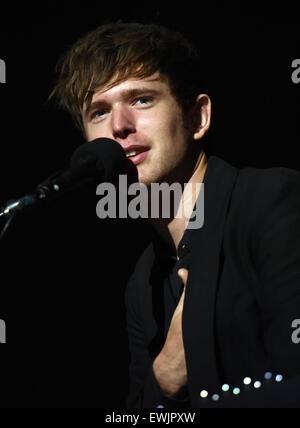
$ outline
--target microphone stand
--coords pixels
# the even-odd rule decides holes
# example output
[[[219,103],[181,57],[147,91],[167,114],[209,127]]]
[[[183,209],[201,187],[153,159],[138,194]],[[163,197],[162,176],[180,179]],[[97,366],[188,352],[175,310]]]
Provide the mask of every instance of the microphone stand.
[[[38,206],[40,202],[47,199],[55,194],[59,195],[61,189],[59,185],[55,181],[55,177],[59,175],[59,171],[50,177],[45,181],[38,185],[36,189],[33,193],[17,199],[7,202],[5,206],[0,209],[0,219],[6,219],[4,226],[0,234],[0,241],[4,238],[15,217],[17,212],[21,212],[26,209],[30,207],[34,207]]]
[[[0,234],[0,242],[3,239],[6,234],[8,229],[14,218],[15,214],[15,212],[13,212],[9,217],[4,226]],[[4,214],[2,213],[0,213],[0,217],[4,216]]]
[[[16,213],[20,213],[28,209],[36,208],[47,201],[51,201],[60,197],[94,181],[94,177],[90,176],[84,177],[76,183],[73,183],[68,180],[67,174],[63,174],[59,171],[52,175],[47,179],[37,186],[34,192],[21,198],[7,202],[4,207],[0,208],[0,219],[7,219],[0,234],[0,242],[4,238],[16,215]]]
[[[72,156],[69,169],[61,171],[55,173],[43,182],[39,184],[33,193],[7,203],[0,211],[0,218],[8,219],[0,235],[1,242],[13,220],[16,212],[21,212],[25,209],[29,208],[36,207],[43,201],[55,199],[69,191],[93,182],[97,179],[101,180],[113,174],[113,172],[121,170],[127,166],[127,159],[124,151],[116,141],[105,138],[99,138],[92,142],[88,142],[78,148]],[[104,163],[108,167],[104,168]]]

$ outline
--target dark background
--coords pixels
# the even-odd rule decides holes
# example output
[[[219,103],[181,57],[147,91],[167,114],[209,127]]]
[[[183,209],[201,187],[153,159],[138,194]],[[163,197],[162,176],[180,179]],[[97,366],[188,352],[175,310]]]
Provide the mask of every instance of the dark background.
[[[299,117],[300,86],[291,82],[292,61],[300,56],[300,36],[297,11],[293,8],[242,7],[232,3],[228,6],[207,6],[205,2],[176,2],[162,6],[158,3],[94,2],[65,3],[52,1],[35,6],[26,4],[1,7],[0,40],[0,57],[7,63],[7,84],[0,86],[1,135],[0,176],[0,205],[33,189],[35,185],[57,170],[66,167],[74,149],[84,141],[68,116],[46,101],[54,83],[54,66],[66,48],[88,31],[109,20],[117,20],[161,23],[188,34],[202,50],[210,71],[207,89],[213,103],[213,120],[210,135],[211,152],[236,166],[270,167],[283,166],[300,170],[298,154],[300,124]],[[1,407],[124,407],[128,388],[127,370],[129,361],[124,310],[124,293],[127,279],[138,255],[147,242],[147,234],[138,221],[98,220],[95,214],[96,202],[95,189],[86,189],[32,213],[26,213],[14,221],[5,240],[0,243],[0,316],[7,324],[7,343],[0,348],[0,377]]]

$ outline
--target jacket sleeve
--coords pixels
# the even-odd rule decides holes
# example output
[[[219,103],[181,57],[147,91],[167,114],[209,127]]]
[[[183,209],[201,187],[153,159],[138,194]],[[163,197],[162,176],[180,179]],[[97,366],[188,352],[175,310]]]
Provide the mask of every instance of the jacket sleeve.
[[[163,394],[155,377],[152,366],[153,362],[145,340],[145,333],[142,326],[142,319],[140,315],[140,309],[138,291],[136,286],[134,277],[132,277],[127,286],[125,297],[128,338],[129,340],[130,362],[129,374],[130,386],[129,395],[126,404],[128,408],[155,408],[159,407],[174,408],[186,408],[189,404],[188,399],[184,400],[171,399]]]
[[[257,207],[259,215],[253,231],[255,236],[254,259],[260,287],[257,291],[258,300],[261,308],[265,347],[270,363],[270,367],[289,376],[300,375],[300,345],[293,340],[295,320],[300,319],[300,172],[283,168],[271,169],[269,178],[261,196],[260,203]]]

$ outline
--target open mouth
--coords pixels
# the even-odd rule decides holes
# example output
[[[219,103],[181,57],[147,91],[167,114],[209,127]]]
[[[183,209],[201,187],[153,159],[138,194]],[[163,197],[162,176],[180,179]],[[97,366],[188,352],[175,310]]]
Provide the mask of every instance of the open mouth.
[[[126,151],[126,157],[128,158],[133,157],[141,153],[142,153],[146,152],[150,150],[150,148],[146,148],[142,147],[144,148],[134,149],[133,151],[133,149]]]
[[[145,160],[151,148],[143,146],[145,147],[139,146],[141,147],[132,147],[127,149],[126,152],[126,156],[134,165],[138,165],[139,164]]]

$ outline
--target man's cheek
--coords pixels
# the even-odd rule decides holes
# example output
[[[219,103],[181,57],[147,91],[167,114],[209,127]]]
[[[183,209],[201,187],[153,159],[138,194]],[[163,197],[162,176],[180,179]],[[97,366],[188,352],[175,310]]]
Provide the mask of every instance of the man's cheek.
[[[94,132],[95,130],[88,124],[84,124],[84,128],[87,141],[91,141],[97,137],[94,137]]]
[[[95,124],[90,124],[85,127],[87,139],[88,141],[92,141],[96,139],[96,138],[100,138],[104,137],[107,138],[111,138],[106,131],[103,126],[100,126],[100,124],[94,125]]]

